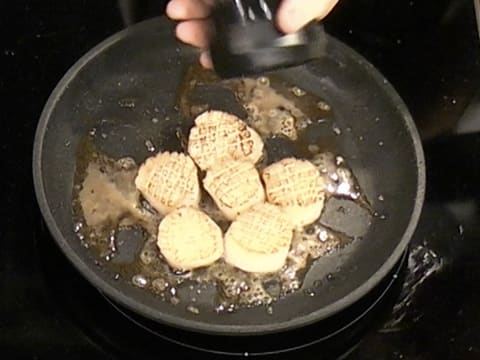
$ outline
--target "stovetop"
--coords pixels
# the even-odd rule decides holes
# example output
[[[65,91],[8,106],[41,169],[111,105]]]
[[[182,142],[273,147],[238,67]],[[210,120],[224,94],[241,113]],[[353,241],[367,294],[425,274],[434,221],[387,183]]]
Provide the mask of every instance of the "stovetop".
[[[408,106],[421,133],[427,160],[427,195],[421,219],[411,247],[396,304],[386,317],[366,333],[362,341],[347,358],[360,360],[397,359],[480,359],[480,292],[479,287],[480,231],[479,190],[480,132],[479,88],[480,80],[480,44],[472,1],[422,0],[341,0],[339,5],[324,23],[328,31],[358,51],[376,66],[396,88]],[[141,8],[133,1],[103,1],[83,0],[43,1],[25,0],[0,3],[0,66],[1,163],[0,270],[0,352],[3,359],[48,359],[67,358],[120,359],[133,357],[136,350],[149,346],[149,351],[138,351],[139,358],[161,358],[167,349],[176,352],[176,358],[204,357],[211,359],[212,355],[183,349],[157,337],[147,337],[146,332],[125,319],[77,273],[57,249],[44,224],[36,203],[31,176],[31,161],[33,136],[42,107],[56,84],[70,66],[91,47],[130,23],[161,14],[165,4],[161,0],[141,1]],[[313,346],[288,356],[319,359],[319,347]],[[159,350],[152,353],[152,341]]]

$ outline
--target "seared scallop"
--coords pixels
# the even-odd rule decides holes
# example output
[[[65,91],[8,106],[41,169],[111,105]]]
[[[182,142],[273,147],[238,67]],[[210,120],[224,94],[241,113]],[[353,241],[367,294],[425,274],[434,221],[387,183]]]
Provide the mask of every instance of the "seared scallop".
[[[241,214],[236,220],[232,222],[225,235],[225,252],[224,256],[226,262],[246,272],[261,273],[268,273],[277,271],[281,269],[285,263],[291,244],[293,233],[293,227],[288,220],[284,213],[277,206],[267,203],[262,203]]]
[[[160,252],[171,267],[177,270],[189,270],[210,265],[222,257],[224,249],[223,244],[223,235],[221,230],[215,222],[206,214],[197,208],[186,207],[180,208],[168,214],[162,220],[158,228],[157,243]]]
[[[144,197],[159,213],[164,215],[180,207],[198,207],[200,200],[200,188],[197,168],[191,158],[181,153],[173,152],[162,152],[153,157],[148,158],[142,165],[135,180],[135,184]]]
[[[210,195],[219,209],[228,220],[233,220],[240,214],[257,204],[265,201],[265,194],[263,186],[261,182],[259,173],[253,164],[243,161],[229,161],[215,166],[208,170],[203,181],[204,188]]]
[[[297,227],[301,227],[312,223],[319,218],[323,209],[325,198],[325,185],[320,173],[316,167],[309,161],[292,158],[287,158],[270,165],[262,171],[262,178],[265,185],[265,189],[267,201],[281,207],[292,223]]]
[[[255,164],[262,157],[264,145],[260,136],[255,130],[251,128],[242,120],[234,115],[224,112],[213,110],[202,113],[195,120],[195,125],[190,132],[188,144],[188,152],[198,166],[203,170],[207,170],[216,165],[225,161],[232,160],[247,161]]]

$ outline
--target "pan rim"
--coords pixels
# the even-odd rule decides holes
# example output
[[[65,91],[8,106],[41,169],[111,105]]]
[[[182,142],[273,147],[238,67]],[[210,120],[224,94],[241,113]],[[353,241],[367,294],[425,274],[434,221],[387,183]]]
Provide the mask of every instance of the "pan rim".
[[[350,293],[327,306],[305,315],[281,322],[259,325],[230,325],[210,324],[195,320],[180,317],[156,310],[149,306],[140,303],[130,296],[126,295],[108,282],[92,270],[90,265],[78,254],[73,250],[68,241],[62,234],[49,207],[44,185],[42,166],[44,136],[48,127],[48,121],[58,101],[71,80],[102,51],[106,49],[130,34],[150,25],[155,22],[161,22],[163,17],[155,17],[126,28],[110,36],[92,48],[77,60],[68,70],[55,87],[48,99],[41,113],[35,134],[32,160],[34,188],[38,204],[48,228],[56,243],[75,268],[96,288],[120,304],[142,315],[168,325],[185,330],[217,335],[261,335],[284,331],[291,330],[318,322],[352,305],[374,288],[388,273],[397,262],[408,245],[418,224],[423,207],[426,184],[426,172],[423,148],[418,130],[408,109],[403,100],[393,87],[373,65],[367,67],[366,70],[375,82],[379,83],[386,91],[404,120],[406,127],[410,134],[416,157],[417,179],[417,188],[414,205],[408,224],[404,231],[400,241],[390,255],[373,275]],[[367,64],[371,64],[366,58],[336,38],[333,40],[341,47],[354,52],[356,56]]]

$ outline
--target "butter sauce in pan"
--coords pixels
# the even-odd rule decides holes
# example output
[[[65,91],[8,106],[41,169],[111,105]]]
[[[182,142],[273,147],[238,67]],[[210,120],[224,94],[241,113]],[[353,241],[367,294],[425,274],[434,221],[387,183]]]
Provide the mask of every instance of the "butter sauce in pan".
[[[213,310],[230,312],[241,306],[264,306],[270,314],[276,300],[295,291],[304,291],[306,296],[314,296],[315,292],[302,287],[304,278],[314,260],[328,255],[356,240],[361,241],[362,234],[366,232],[373,212],[341,154],[335,154],[334,144],[328,142],[314,143],[309,137],[310,129],[324,126],[327,118],[334,116],[326,102],[296,87],[271,77],[224,81],[219,88],[211,72],[194,70],[187,74],[179,100],[179,110],[184,117],[190,120],[213,107],[202,100],[202,92],[218,91],[220,99],[216,109],[235,113],[260,134],[265,144],[264,156],[256,166],[259,171],[276,161],[289,157],[309,160],[317,167],[325,183],[326,201],[322,216],[312,224],[294,230],[292,241],[284,266],[278,272],[263,274],[246,272],[227,264],[222,258],[210,266],[180,273],[169,266],[157,247],[157,230],[162,218],[141,195],[134,183],[140,165],[131,158],[110,159],[95,147],[96,132],[92,131],[84,141],[78,156],[73,205],[77,236],[84,246],[90,248],[114,270],[116,279],[125,279],[135,286],[154,293],[162,300],[180,306],[195,314],[202,310],[196,304],[198,297],[205,293],[211,294]],[[225,233],[230,223],[207,193],[203,192],[200,207]],[[355,216],[363,219],[361,228],[356,230],[354,235],[335,225],[338,209],[344,209],[344,216]],[[235,98],[238,107],[234,109],[222,108],[221,93]],[[184,129],[177,129],[178,144],[186,151],[187,134]],[[334,127],[328,130],[341,137],[341,131]]]

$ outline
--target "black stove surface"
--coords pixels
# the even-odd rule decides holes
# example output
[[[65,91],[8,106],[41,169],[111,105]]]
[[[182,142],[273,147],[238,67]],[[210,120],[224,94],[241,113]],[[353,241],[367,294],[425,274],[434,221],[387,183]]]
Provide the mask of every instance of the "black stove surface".
[[[332,356],[352,352],[345,358],[363,360],[396,359],[480,359],[480,291],[478,285],[480,277],[480,219],[479,200],[480,168],[480,119],[480,44],[472,1],[420,0],[343,0],[326,22],[327,30],[357,50],[376,66],[394,85],[409,107],[422,136],[427,162],[427,197],[419,226],[413,240],[397,291],[391,291],[387,297],[395,303],[392,310],[375,318],[362,336],[361,344],[346,342],[338,346]],[[130,23],[161,14],[164,4],[161,0],[136,2],[79,0],[45,1],[0,2],[0,66],[1,163],[0,270],[0,355],[2,359],[85,359],[162,358],[170,350],[180,359],[198,356],[212,359],[213,355],[175,345],[127,319],[81,277],[60,253],[45,227],[36,203],[31,174],[31,161],[33,136],[40,113],[54,86],[73,63],[93,46]],[[328,355],[319,344],[287,354],[285,358],[319,359]],[[301,342],[297,333],[292,335],[292,344]]]

